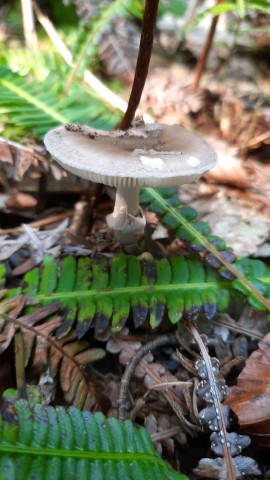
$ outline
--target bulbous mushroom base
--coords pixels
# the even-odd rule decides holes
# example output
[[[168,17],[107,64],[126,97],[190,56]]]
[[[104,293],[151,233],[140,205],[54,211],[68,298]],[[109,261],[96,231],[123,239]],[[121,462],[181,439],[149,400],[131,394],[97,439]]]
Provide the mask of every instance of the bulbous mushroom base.
[[[142,210],[139,206],[138,211],[138,215],[134,216],[127,212],[127,210],[121,213],[117,212],[107,215],[106,219],[109,227],[114,230],[115,237],[118,242],[124,245],[132,245],[137,244],[140,237],[144,231],[146,223],[146,220]]]

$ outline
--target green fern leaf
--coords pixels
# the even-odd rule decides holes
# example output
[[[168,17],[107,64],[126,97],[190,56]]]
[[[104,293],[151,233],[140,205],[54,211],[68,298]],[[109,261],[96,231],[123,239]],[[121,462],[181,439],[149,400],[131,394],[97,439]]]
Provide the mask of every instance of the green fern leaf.
[[[98,259],[82,258],[76,260],[72,257],[65,257],[59,267],[52,256],[45,256],[41,268],[37,267],[25,275],[20,287],[4,292],[4,300],[22,294],[28,296],[33,305],[44,305],[49,304],[62,306],[62,323],[57,332],[58,339],[63,337],[76,325],[77,336],[81,339],[90,327],[95,327],[95,333],[99,334],[111,326],[113,331],[119,331],[125,324],[128,318],[132,318],[136,328],[144,324],[149,320],[152,328],[158,327],[166,314],[172,324],[179,322],[183,316],[188,319],[196,319],[200,314],[211,320],[218,311],[223,311],[228,308],[231,296],[242,294],[252,306],[263,311],[265,308],[243,283],[237,279],[230,281],[221,278],[215,270],[204,264],[195,256],[188,258],[173,254],[170,259],[155,259],[150,256],[140,259],[120,253],[111,260],[102,257]],[[238,272],[267,299],[270,299],[270,269],[259,260],[239,259],[234,265]],[[3,270],[2,279],[6,276]]]
[[[196,210],[181,203],[180,199],[175,194],[175,189],[171,188],[163,189],[155,189],[149,188],[141,190],[141,202],[146,204],[148,209],[161,216],[160,220],[168,229],[175,230],[176,237],[180,238],[188,243],[191,249],[195,252],[201,252],[205,254],[205,260],[209,265],[220,268],[221,264],[216,258],[215,261],[209,250],[209,244],[213,246],[226,258],[231,262],[237,260],[231,248],[227,247],[226,242],[219,237],[213,235],[210,226],[205,222],[197,221],[197,214]]]
[[[196,257],[186,258],[175,255],[168,259],[139,259],[122,253],[115,256],[111,262],[104,258],[92,261],[88,258],[82,258],[77,261],[72,257],[65,257],[59,272],[52,256],[45,256],[41,272],[37,267],[24,276],[21,289],[16,289],[16,294],[22,293],[31,296],[33,303],[45,304],[54,302],[62,305],[63,322],[57,333],[60,338],[70,331],[76,321],[77,337],[81,338],[89,328],[95,326],[96,333],[101,333],[111,325],[113,331],[119,331],[131,315],[135,327],[142,326],[148,318],[153,329],[158,327],[166,314],[173,325],[182,319],[183,314],[188,319],[193,319],[202,314],[209,320],[214,317],[217,311],[222,311],[228,308],[231,295],[241,291],[251,304],[257,308],[263,309],[254,296],[237,280],[230,282],[221,278],[214,270],[204,264]],[[266,298],[270,298],[270,269],[261,262],[247,259],[237,260],[235,267],[245,274],[248,280],[259,288]]]
[[[0,479],[5,480],[27,480],[31,479],[40,480],[100,480],[139,479],[144,478],[156,480],[188,480],[185,476],[173,471],[169,465],[163,461],[155,451],[148,432],[144,428],[136,429],[129,420],[121,424],[114,418],[107,419],[103,414],[97,413],[93,415],[86,411],[81,413],[76,407],[70,407],[67,411],[62,407],[45,407],[39,404],[30,407],[27,401],[19,400],[14,403],[6,400],[0,420]]]
[[[62,82],[55,74],[51,74],[41,83],[35,80],[29,81],[28,79],[12,72],[3,66],[0,70],[0,110],[5,121],[4,135],[14,137],[14,131],[17,136],[25,134],[34,133],[36,137],[42,139],[46,132],[50,129],[60,124],[73,123],[86,123],[98,128],[108,129],[117,123],[120,117],[118,113],[109,110],[108,106],[91,91],[87,93],[81,86],[75,85],[69,96],[63,100],[56,87]]]
[[[237,267],[235,262],[236,258],[231,248],[228,248],[224,240],[217,236],[213,236],[209,225],[204,222],[195,221],[195,213],[190,214],[190,209],[188,209],[176,200],[176,205],[174,200],[175,194],[175,189],[155,189],[150,188],[142,190],[141,201],[147,204],[149,209],[161,215],[161,221],[170,229],[175,230],[175,235],[185,241],[192,251],[199,253],[204,262],[217,270],[222,277],[231,280],[237,279],[245,291],[249,300],[252,305],[270,312],[270,302],[261,292],[260,288],[256,288],[255,283],[246,278]]]
[[[270,286],[269,269],[266,264],[259,260],[251,260],[247,258],[243,258],[241,261],[237,262],[237,268],[262,295],[266,298],[270,298]],[[233,286],[235,290],[239,291],[244,294],[248,301],[250,305],[259,310],[264,310],[263,306],[259,300],[253,295],[250,292],[243,283],[236,279],[233,282]]]
[[[0,288],[1,290],[4,286],[5,284],[5,277],[6,271],[5,266],[4,264],[0,264]]]
[[[136,257],[127,257],[123,253],[115,256],[112,261],[111,266],[107,259],[102,259],[96,262],[92,262],[88,259],[80,259],[76,267],[74,257],[65,257],[58,279],[56,273],[56,269],[52,270],[55,265],[50,257],[44,258],[44,268],[41,274],[40,283],[35,295],[35,299],[42,303],[50,301],[59,301],[67,311],[63,325],[58,332],[58,336],[63,336],[70,330],[77,315],[77,333],[80,338],[91,325],[95,324],[96,334],[104,331],[111,323],[114,331],[121,329],[132,311],[133,320],[136,327],[142,325],[149,316],[152,328],[159,326],[162,321],[167,305],[169,318],[174,323],[180,320],[183,313],[189,318],[194,317],[195,312],[199,313],[204,312],[208,317],[213,316],[219,306],[219,298],[227,298],[226,307],[229,302],[229,295],[226,282],[222,282],[209,268],[203,266],[199,259],[193,258],[186,260],[180,256],[171,257],[171,264],[167,259],[139,261]],[[28,292],[29,284],[33,283],[31,271],[24,276],[25,289],[24,293]],[[208,303],[209,297],[212,302],[211,307]],[[177,316],[175,305],[177,306]]]

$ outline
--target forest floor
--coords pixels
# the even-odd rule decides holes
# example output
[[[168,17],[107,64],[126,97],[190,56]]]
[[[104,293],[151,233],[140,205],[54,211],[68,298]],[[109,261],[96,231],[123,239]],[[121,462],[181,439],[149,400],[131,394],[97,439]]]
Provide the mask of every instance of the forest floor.
[[[199,219],[208,223],[214,234],[225,240],[237,256],[261,259],[269,266],[270,252],[270,95],[269,78],[270,66],[263,56],[240,51],[233,54],[229,62],[222,62],[217,68],[215,62],[204,72],[199,89],[195,92],[192,88],[194,77],[194,58],[186,50],[172,59],[159,53],[153,55],[152,63],[140,107],[161,123],[179,124],[200,134],[218,153],[219,162],[216,168],[194,183],[180,187],[178,193],[181,201],[199,211]],[[66,173],[43,154],[41,144],[26,145],[22,150],[0,138],[0,155],[5,167],[0,176],[2,190],[0,196],[1,223],[0,238],[0,259],[6,264],[8,275],[8,288],[17,287],[22,277],[40,263],[45,253],[50,253],[58,263],[67,255],[111,258],[121,251],[106,223],[105,216],[113,210],[114,189],[91,184]],[[130,391],[128,397],[129,417],[138,424],[144,424],[150,432],[157,448],[172,465],[191,478],[218,478],[219,472],[213,473],[213,465],[206,465],[206,471],[193,472],[200,459],[210,457],[209,431],[201,429],[196,412],[203,407],[195,403],[193,390],[197,380],[193,362],[199,358],[198,348],[183,326],[178,329],[182,339],[178,346],[152,347],[152,351],[140,361],[130,383]],[[212,323],[199,318],[197,325],[199,332],[208,337],[210,355],[219,359],[221,375],[229,386],[241,388],[243,395],[241,406],[231,403],[233,410],[232,431],[248,432],[252,439],[252,446],[245,450],[244,454],[256,460],[264,478],[270,478],[270,469],[267,455],[270,445],[270,431],[269,418],[263,421],[254,414],[254,404],[257,411],[270,412],[270,340],[267,313],[260,312],[244,302],[235,301],[227,312],[219,314]],[[149,343],[172,330],[165,324],[161,332],[151,332],[149,328],[135,330],[130,320],[121,333],[112,335],[109,329],[93,338],[93,330],[89,330],[84,337],[97,352],[88,374],[94,375],[93,387],[105,390],[99,398],[101,407],[109,415],[116,415],[120,382],[125,368],[133,354]],[[146,250],[158,258],[176,253],[187,254],[186,245],[172,237],[155,213],[147,212],[148,229],[141,244],[141,259]],[[4,327],[1,332],[2,358],[0,371],[1,392],[17,384],[12,361],[14,353],[10,343],[14,334],[14,327]],[[44,367],[44,342],[38,341],[33,351],[33,336],[28,332],[25,342],[28,347],[27,381],[31,384],[37,383]],[[50,335],[60,323],[61,316],[48,308],[40,317],[54,319],[45,333]],[[67,404],[58,383],[55,394],[46,392],[51,402]],[[184,383],[183,391],[174,393],[179,387],[161,387],[162,393],[158,393],[157,384],[176,381]],[[18,318],[22,309],[16,300],[4,310]],[[71,334],[62,344],[75,339]],[[26,313],[24,317],[32,325],[30,315]],[[251,390],[255,377],[257,390]],[[266,370],[260,370],[263,361]],[[248,478],[258,478],[251,474]]]

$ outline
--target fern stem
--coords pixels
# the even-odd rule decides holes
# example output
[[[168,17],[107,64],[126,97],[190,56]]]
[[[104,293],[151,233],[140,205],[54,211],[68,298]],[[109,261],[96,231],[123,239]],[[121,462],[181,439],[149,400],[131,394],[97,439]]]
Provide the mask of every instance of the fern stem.
[[[28,399],[27,395],[27,391],[25,377],[25,372],[24,365],[25,361],[24,356],[24,342],[23,335],[21,329],[18,329],[14,336],[15,348],[15,357],[16,377],[16,381],[17,385],[18,395],[20,399]]]
[[[206,346],[201,336],[197,330],[194,324],[190,322],[184,321],[187,330],[191,333],[195,340],[199,348],[207,370],[208,378],[210,385],[210,391],[212,395],[213,406],[214,406],[216,412],[216,416],[220,430],[221,439],[222,439],[221,443],[225,462],[226,462],[227,474],[227,480],[236,480],[236,474],[234,465],[232,457],[229,448],[229,442],[224,416],[219,399],[219,395],[218,391],[215,377],[213,371],[210,357]]]
[[[138,57],[135,72],[132,88],[127,109],[122,119],[116,128],[127,130],[130,126],[133,120],[140,101],[147,76],[151,57],[154,36],[157,16],[159,0],[146,0],[143,22],[142,26],[140,43]]]

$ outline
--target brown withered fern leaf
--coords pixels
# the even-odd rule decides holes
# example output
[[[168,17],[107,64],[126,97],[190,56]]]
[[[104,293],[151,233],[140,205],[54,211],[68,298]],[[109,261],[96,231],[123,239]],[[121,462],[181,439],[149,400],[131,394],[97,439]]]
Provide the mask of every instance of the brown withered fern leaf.
[[[75,331],[71,332],[60,340],[56,340],[53,334],[61,322],[61,316],[51,316],[59,306],[56,302],[52,304],[37,308],[22,316],[19,316],[25,300],[25,296],[17,296],[16,298],[3,301],[0,305],[0,324],[2,328],[0,336],[0,355],[9,346],[18,327],[20,327],[23,333],[25,367],[31,368],[31,375],[41,377],[46,373],[50,378],[55,387],[58,382],[66,402],[75,406],[89,410],[101,409],[101,403],[105,399],[99,395],[99,389],[93,375],[91,381],[83,368],[87,365],[90,370],[89,364],[104,357],[105,353],[103,349],[95,348],[89,348],[89,343],[85,341],[77,341]],[[32,325],[46,319],[42,324],[34,326]]]

